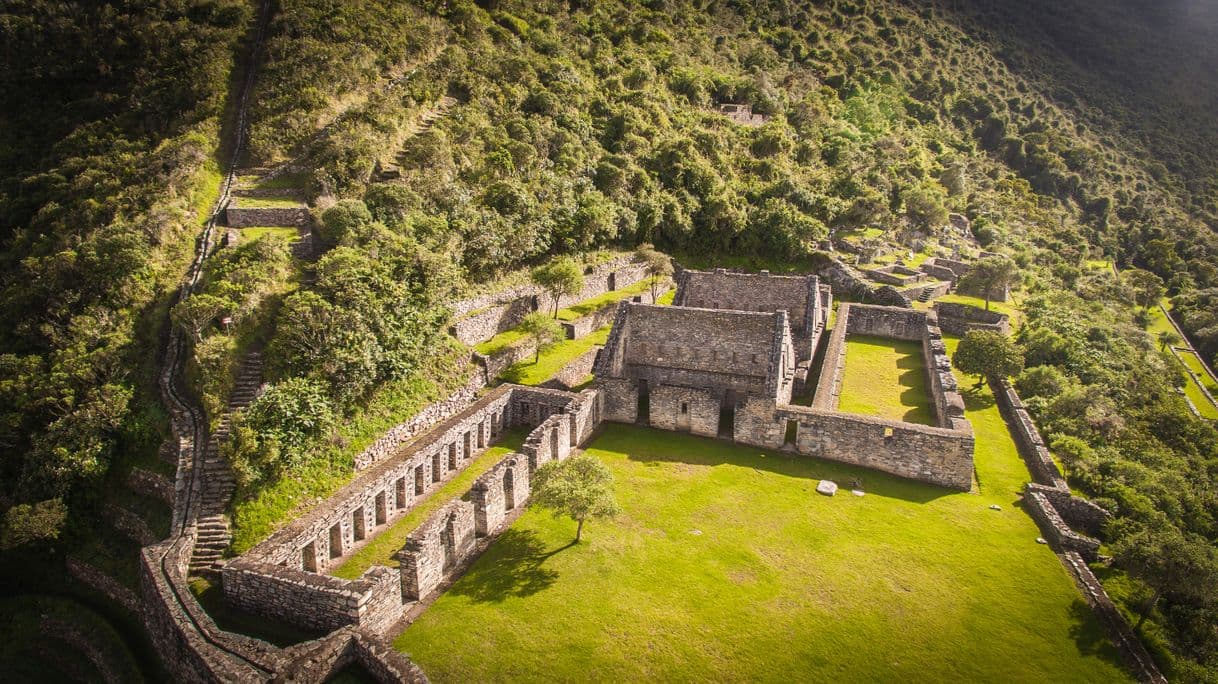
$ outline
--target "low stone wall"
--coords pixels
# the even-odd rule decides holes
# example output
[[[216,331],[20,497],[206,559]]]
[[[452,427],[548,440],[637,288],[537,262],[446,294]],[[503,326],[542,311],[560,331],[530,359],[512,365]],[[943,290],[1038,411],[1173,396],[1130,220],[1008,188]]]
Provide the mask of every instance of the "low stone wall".
[[[519,325],[528,314],[538,310],[541,304],[539,295],[525,295],[504,304],[496,305],[476,312],[454,322],[448,331],[457,339],[464,344],[471,346],[490,339],[499,333]]]
[[[309,216],[307,207],[247,207],[230,205],[225,209],[226,224],[231,227],[252,227],[259,226],[282,227],[295,227],[304,225],[308,220]]]
[[[618,306],[618,302],[612,302],[574,321],[566,322],[561,322],[567,339],[579,339],[613,322]]]
[[[430,595],[455,568],[468,559],[475,549],[475,514],[473,502],[458,499],[442,507],[409,536],[404,547],[395,556],[400,563],[401,577],[401,594],[404,599],[416,601]]]
[[[595,346],[586,352],[559,371],[545,386],[568,390],[583,383],[592,372],[597,356],[600,352],[600,347]]]
[[[1011,428],[1011,433],[1035,481],[1059,489],[1069,489],[1066,482],[1044,443],[1030,415],[1026,410],[1015,390],[1006,379],[989,382],[1001,412]]]
[[[1043,493],[1036,491],[1030,491],[1023,497],[1029,512],[1038,524],[1048,540],[1058,548],[1079,553],[1084,558],[1090,562],[1098,558],[1099,541],[1075,532],[1061,518],[1057,510]]]
[[[844,302],[839,305],[838,318],[827,344],[822,363],[822,367],[814,397],[813,405],[819,409],[834,410],[839,404],[847,350],[846,341],[848,326],[842,316],[849,316],[850,304]]]
[[[783,447],[789,422],[796,424],[793,447],[797,453],[869,468],[908,478],[957,489],[968,490],[972,487],[974,438],[970,428],[951,429],[913,424],[873,417],[829,411],[814,407],[776,406],[762,398],[750,396],[736,412],[734,430],[735,441],[778,450]]]
[[[480,390],[484,388],[486,384],[480,374],[475,373],[457,392],[422,409],[409,419],[393,427],[354,458],[355,471],[361,471],[382,460],[396,453],[403,445],[426,429],[452,416],[472,404]]]
[[[172,507],[174,501],[173,483],[166,476],[136,467],[129,472],[127,479],[127,484],[132,490],[159,500]]]
[[[424,684],[428,681],[421,669],[407,658],[382,641],[370,638],[367,634],[353,628],[348,627],[339,630],[320,641],[303,644],[293,647],[292,662],[284,668],[279,680],[299,684],[321,684],[332,681],[345,669],[353,664],[364,668],[377,682],[395,682],[407,684]]]
[[[982,308],[964,304],[943,302],[935,302],[934,307],[941,329],[950,334],[961,336],[971,330],[986,330],[998,332],[1005,335],[1010,333],[1009,316],[995,311],[987,311]]]
[[[1069,490],[1056,488],[1036,483],[1027,483],[1026,491],[1042,494],[1054,507],[1060,516],[1071,528],[1093,536],[1101,534],[1106,524],[1112,519],[1112,515],[1104,508],[1084,498],[1072,495]]]

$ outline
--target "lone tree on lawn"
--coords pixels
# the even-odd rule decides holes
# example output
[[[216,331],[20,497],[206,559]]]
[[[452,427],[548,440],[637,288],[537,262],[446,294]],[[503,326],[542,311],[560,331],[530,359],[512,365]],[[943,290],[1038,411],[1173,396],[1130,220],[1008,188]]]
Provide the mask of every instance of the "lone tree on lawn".
[[[532,477],[531,494],[533,502],[550,509],[557,515],[567,515],[577,522],[576,542],[580,542],[583,524],[587,519],[612,517],[620,513],[620,508],[612,494],[611,488],[613,477],[608,468],[595,458],[581,453],[564,461],[551,461],[538,468]]]
[[[1164,330],[1159,332],[1158,339],[1162,351],[1166,351],[1167,347],[1172,346],[1176,346],[1182,342],[1180,335],[1173,330]]]
[[[1121,280],[1130,288],[1130,292],[1136,305],[1148,310],[1158,302],[1165,292],[1164,283],[1161,277],[1151,272],[1140,269],[1128,269],[1121,274]]]
[[[657,250],[650,243],[643,243],[638,247],[636,255],[646,263],[646,272],[650,280],[650,289],[653,305],[657,300],[659,283],[673,275],[674,270],[672,257]]]
[[[1018,272],[1015,263],[1006,257],[998,256],[984,258],[976,261],[962,279],[965,284],[982,292],[985,302],[985,307],[988,312],[990,306],[992,292],[1004,290],[1016,283],[1018,279]]]
[[[583,271],[576,261],[568,257],[564,257],[552,261],[532,271],[531,278],[533,283],[547,292],[554,299],[554,318],[557,318],[560,298],[565,295],[572,296],[577,294],[583,289],[584,283]]]
[[[1024,361],[1021,352],[1011,340],[999,332],[983,330],[973,330],[966,333],[952,358],[953,365],[962,372],[980,377],[974,389],[982,388],[987,377],[1007,378],[1018,374],[1023,369]]]
[[[519,328],[526,336],[534,342],[536,349],[534,364],[538,362],[543,349],[549,346],[561,338],[563,333],[562,328],[554,319],[539,312],[534,312],[525,317]]]

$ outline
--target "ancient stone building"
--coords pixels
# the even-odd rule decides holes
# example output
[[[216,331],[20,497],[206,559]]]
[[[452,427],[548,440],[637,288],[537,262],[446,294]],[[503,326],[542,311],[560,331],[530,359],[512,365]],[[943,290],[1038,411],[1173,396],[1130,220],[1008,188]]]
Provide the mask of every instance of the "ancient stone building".
[[[775,312],[785,309],[789,319],[797,362],[810,361],[828,320],[828,314],[831,307],[831,291],[829,286],[820,284],[818,277],[813,275],[775,276],[764,270],[758,274],[735,272],[717,269],[710,272],[687,270],[681,272],[677,279],[677,291],[674,298],[673,306],[744,311]]]
[[[718,272],[682,272],[673,308],[622,302],[605,347],[594,368],[606,420],[645,423],[657,428],[732,439],[738,442],[845,462],[958,489],[970,489],[973,475],[973,437],[934,315],[907,308],[842,304],[826,348],[819,378],[805,378],[807,360],[815,357],[827,319],[832,294],[813,277]],[[845,360],[845,340],[849,334],[870,335],[921,342],[928,389],[933,400],[935,425],[921,425],[838,411],[838,401]],[[817,387],[812,407],[792,405],[791,398],[805,385]]]

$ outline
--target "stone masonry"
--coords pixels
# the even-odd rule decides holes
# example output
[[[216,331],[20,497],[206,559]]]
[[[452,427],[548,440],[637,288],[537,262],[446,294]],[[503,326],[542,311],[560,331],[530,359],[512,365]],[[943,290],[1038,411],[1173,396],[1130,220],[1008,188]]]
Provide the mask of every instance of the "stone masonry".
[[[827,347],[813,407],[790,405],[799,355],[813,356],[815,348],[797,351],[791,321],[818,343],[830,296],[815,278],[716,273],[681,273],[675,303],[749,307],[750,311],[681,307],[667,308],[621,303],[610,337],[594,368],[607,421],[634,422],[644,419],[656,428],[712,436],[727,430],[734,441],[845,462],[964,491],[972,487],[974,439],[934,315],[907,308],[842,303]],[[934,400],[936,425],[928,426],[840,412],[837,408],[847,334],[864,334],[921,342],[930,393]]]

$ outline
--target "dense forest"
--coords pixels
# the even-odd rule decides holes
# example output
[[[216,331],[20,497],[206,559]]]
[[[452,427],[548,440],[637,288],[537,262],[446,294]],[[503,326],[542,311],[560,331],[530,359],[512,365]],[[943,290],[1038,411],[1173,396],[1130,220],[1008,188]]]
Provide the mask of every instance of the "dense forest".
[[[1218,432],[1188,411],[1161,345],[1146,332],[1148,306],[1135,301],[1132,273],[1151,274],[1207,362],[1218,352],[1218,18],[1199,2],[924,2],[920,0],[555,2],[428,2],[280,0],[275,4],[252,106],[246,167],[292,164],[315,210],[326,253],[305,268],[271,235],[211,258],[194,310],[174,309],[174,324],[198,320],[188,380],[213,420],[245,350],[266,349],[270,389],[237,423],[229,450],[241,486],[235,520],[255,537],[275,524],[262,501],[284,500],[294,478],[333,483],[365,416],[404,411],[456,384],[457,347],[443,333],[446,302],[551,256],[651,243],[680,257],[743,256],[777,268],[815,253],[823,239],[853,229],[879,227],[890,240],[913,245],[956,212],[968,217],[978,242],[1015,259],[1023,275],[1025,321],[1017,337],[1028,367],[1016,381],[1075,486],[1118,516],[1104,540],[1116,560],[1109,588],[1135,611],[1162,593],[1142,631],[1169,673],[1182,680],[1218,681],[1218,562]],[[201,221],[217,191],[226,106],[256,8],[241,0],[51,3],[29,0],[0,9],[5,103],[0,113],[0,307],[7,325],[0,332],[0,547],[29,555],[72,550],[87,535],[107,482],[125,460],[154,458],[167,430],[155,389],[156,354]],[[739,127],[714,110],[725,103],[749,103],[765,124]],[[209,325],[222,311],[235,321],[232,330]],[[419,118],[441,110],[445,114],[423,131]],[[1125,277],[1093,263],[1119,264]],[[1148,563],[1147,548],[1170,562]]]

